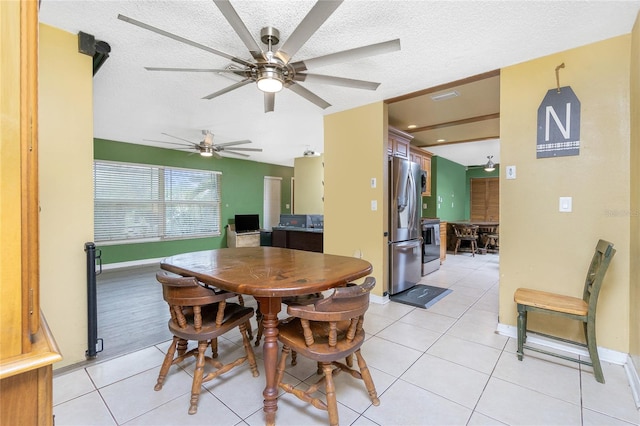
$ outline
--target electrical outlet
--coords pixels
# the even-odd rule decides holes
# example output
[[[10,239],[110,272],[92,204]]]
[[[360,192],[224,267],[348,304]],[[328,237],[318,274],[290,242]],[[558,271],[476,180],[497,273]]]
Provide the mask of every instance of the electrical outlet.
[[[376,179],[377,178],[371,178],[371,188],[376,188],[376,183],[377,185]]]

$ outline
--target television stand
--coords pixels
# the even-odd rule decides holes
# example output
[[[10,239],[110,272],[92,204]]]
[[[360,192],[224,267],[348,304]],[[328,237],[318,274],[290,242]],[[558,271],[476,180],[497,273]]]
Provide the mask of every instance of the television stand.
[[[259,230],[251,232],[236,233],[235,228],[235,224],[228,224],[227,227],[227,247],[231,248],[236,247],[260,247],[260,232]]]

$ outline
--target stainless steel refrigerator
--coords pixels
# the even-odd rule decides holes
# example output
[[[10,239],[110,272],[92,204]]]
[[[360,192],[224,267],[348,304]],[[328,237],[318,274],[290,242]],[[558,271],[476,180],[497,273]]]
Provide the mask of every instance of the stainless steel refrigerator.
[[[390,295],[402,292],[416,285],[421,277],[421,261],[422,255],[420,222],[421,218],[421,170],[419,164],[397,157],[390,157],[389,164],[389,261],[389,291]]]

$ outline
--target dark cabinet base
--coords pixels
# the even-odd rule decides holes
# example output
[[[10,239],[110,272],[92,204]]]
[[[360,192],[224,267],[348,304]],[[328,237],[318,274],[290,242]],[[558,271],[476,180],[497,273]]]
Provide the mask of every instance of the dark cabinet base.
[[[274,229],[272,232],[272,244],[274,247],[278,247],[302,250],[316,252],[323,252],[323,233],[319,232],[313,232],[293,230],[288,230]]]

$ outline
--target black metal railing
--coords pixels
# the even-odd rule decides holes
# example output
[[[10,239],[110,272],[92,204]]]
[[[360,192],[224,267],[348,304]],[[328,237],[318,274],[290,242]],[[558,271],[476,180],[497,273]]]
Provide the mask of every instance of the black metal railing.
[[[102,267],[100,250],[96,248],[94,242],[86,242],[84,248],[86,253],[87,263],[87,298],[88,320],[88,348],[86,352],[86,358],[91,359],[95,358],[98,352],[102,352],[103,348],[103,340],[97,337],[97,285],[96,278],[102,271]],[[96,260],[98,263],[99,272],[96,272]],[[98,343],[100,343],[100,349],[97,351]]]

